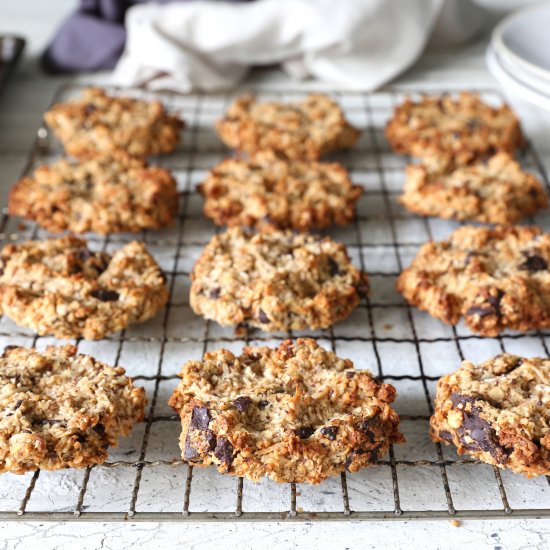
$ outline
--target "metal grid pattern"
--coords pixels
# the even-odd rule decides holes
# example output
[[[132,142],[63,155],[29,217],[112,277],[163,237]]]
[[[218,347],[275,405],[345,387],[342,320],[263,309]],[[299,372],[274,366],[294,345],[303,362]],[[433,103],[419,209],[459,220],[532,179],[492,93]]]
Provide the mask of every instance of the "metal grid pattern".
[[[87,469],[0,476],[0,520],[71,520],[194,521],[284,520],[293,521],[550,517],[550,480],[541,477],[530,480],[457,455],[454,450],[431,442],[427,435],[436,379],[457,367],[461,359],[482,360],[502,351],[548,356],[550,332],[507,333],[497,338],[485,338],[472,334],[462,325],[451,328],[408,306],[395,291],[395,277],[428,238],[441,239],[457,227],[457,223],[412,216],[395,201],[403,182],[403,169],[408,160],[391,153],[383,137],[384,124],[402,95],[390,92],[366,94],[333,92],[349,119],[364,131],[354,150],[334,156],[349,169],[353,181],[364,187],[355,225],[327,232],[346,244],[355,263],[369,273],[373,294],[346,320],[325,331],[267,335],[251,329],[242,336],[194,316],[188,305],[189,275],[192,265],[216,229],[201,215],[202,203],[195,189],[207,170],[229,153],[214,134],[213,124],[235,95],[160,96],[170,110],[178,111],[188,123],[181,146],[175,153],[151,160],[172,169],[178,181],[180,208],[176,225],[167,230],[139,234],[168,275],[171,297],[167,306],[155,319],[98,342],[76,341],[80,352],[89,353],[107,362],[124,366],[129,374],[146,387],[149,402],[147,420],[112,450],[108,463]],[[223,346],[238,352],[244,344],[276,344],[284,338],[307,335],[398,388],[397,408],[408,443],[391,448],[389,455],[376,466],[313,486],[280,485],[265,480],[258,484],[218,474],[215,469],[192,468],[179,460],[179,420],[165,403],[177,383],[177,374],[184,361]],[[56,160],[63,152],[44,127],[40,129],[24,173],[31,171],[37,164]],[[47,337],[39,337],[1,317],[0,343],[43,346],[59,342]],[[32,224],[23,224],[4,213],[0,226],[0,244],[48,235]],[[89,234],[90,247],[110,250],[137,237],[130,235],[113,235],[103,238]],[[538,154],[531,145],[521,162],[550,186]],[[264,90],[257,94],[260,99],[294,100],[304,92],[279,92]],[[81,93],[78,86],[65,86],[58,91],[55,102]],[[479,90],[488,102],[500,102],[498,95],[489,90]],[[549,229],[549,215],[531,220]],[[125,94],[154,97],[141,91],[126,89]]]

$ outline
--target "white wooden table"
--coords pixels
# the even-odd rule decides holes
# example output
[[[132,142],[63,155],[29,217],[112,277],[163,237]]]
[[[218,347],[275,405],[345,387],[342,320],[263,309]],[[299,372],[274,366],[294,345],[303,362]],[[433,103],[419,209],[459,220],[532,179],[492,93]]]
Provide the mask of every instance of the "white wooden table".
[[[534,548],[542,550],[550,547],[550,521],[516,521],[465,521],[456,529],[450,522],[364,523],[244,523],[232,524],[200,523],[178,524],[142,523],[9,523],[0,525],[0,549],[23,548],[76,548],[80,549],[111,548],[211,548],[215,546],[240,549],[269,547],[274,549],[301,548],[492,548]],[[49,103],[54,92],[67,78],[46,77],[38,71],[34,56],[40,51],[56,20],[71,6],[62,0],[28,1],[6,3],[0,7],[0,31],[18,31],[31,37],[24,62],[9,87],[0,98],[0,202],[4,205],[7,192],[21,171],[44,109]],[[485,44],[483,40],[467,47],[429,52],[391,87],[402,89],[423,89],[453,87],[495,87],[495,83],[487,71],[483,59]],[[550,167],[550,143],[543,137],[550,129],[541,127],[536,116],[526,111],[523,121],[538,149],[548,153],[543,160]],[[248,81],[247,87],[280,86],[282,90],[290,85],[285,77],[277,72],[258,72]],[[77,79],[86,82],[108,82],[109,74],[81,76]]]

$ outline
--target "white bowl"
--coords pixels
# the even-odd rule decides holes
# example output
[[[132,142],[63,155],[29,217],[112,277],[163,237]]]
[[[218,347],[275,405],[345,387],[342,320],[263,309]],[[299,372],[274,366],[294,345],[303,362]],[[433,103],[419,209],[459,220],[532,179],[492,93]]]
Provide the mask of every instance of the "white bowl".
[[[550,86],[550,2],[545,2],[520,11],[507,17],[495,27],[492,36],[492,44],[495,52],[506,67],[514,69],[514,74],[525,79],[529,79],[532,85]]]
[[[535,143],[539,149],[548,151],[550,146],[547,137],[550,130],[550,96],[529,87],[519,81],[504,68],[493,48],[489,46],[486,53],[486,60],[489,71],[501,85],[503,92],[511,106],[518,114],[522,125],[527,134]]]

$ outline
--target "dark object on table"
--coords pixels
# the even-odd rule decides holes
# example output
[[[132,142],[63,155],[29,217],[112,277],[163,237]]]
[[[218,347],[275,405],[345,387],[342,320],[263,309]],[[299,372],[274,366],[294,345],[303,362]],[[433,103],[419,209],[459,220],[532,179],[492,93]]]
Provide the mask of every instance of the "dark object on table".
[[[4,88],[13,70],[20,58],[26,42],[24,39],[18,36],[8,35],[0,35],[0,91]]]
[[[43,54],[41,59],[44,70],[51,73],[67,73],[83,71],[94,71],[114,68],[123,50],[126,39],[126,30],[124,26],[124,19],[127,9],[134,5],[151,1],[159,3],[167,3],[176,0],[81,0],[80,4],[76,11],[64,21],[51,42]],[[228,0],[233,2],[248,0]]]

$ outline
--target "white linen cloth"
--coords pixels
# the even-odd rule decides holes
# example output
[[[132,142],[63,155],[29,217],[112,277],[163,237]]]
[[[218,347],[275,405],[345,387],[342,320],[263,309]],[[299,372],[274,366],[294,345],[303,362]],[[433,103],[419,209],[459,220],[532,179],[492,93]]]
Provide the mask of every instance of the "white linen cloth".
[[[194,90],[214,91],[231,88],[243,79],[251,66],[282,63],[285,70],[295,78],[313,77],[344,89],[359,90],[372,90],[386,83],[413,63],[422,52],[438,19],[444,10],[445,0],[259,0],[252,3],[235,4],[206,1],[164,4],[141,4],[129,9],[126,16],[127,39],[125,49],[113,75],[115,84],[126,86],[145,86],[154,90],[171,90],[184,93]]]

